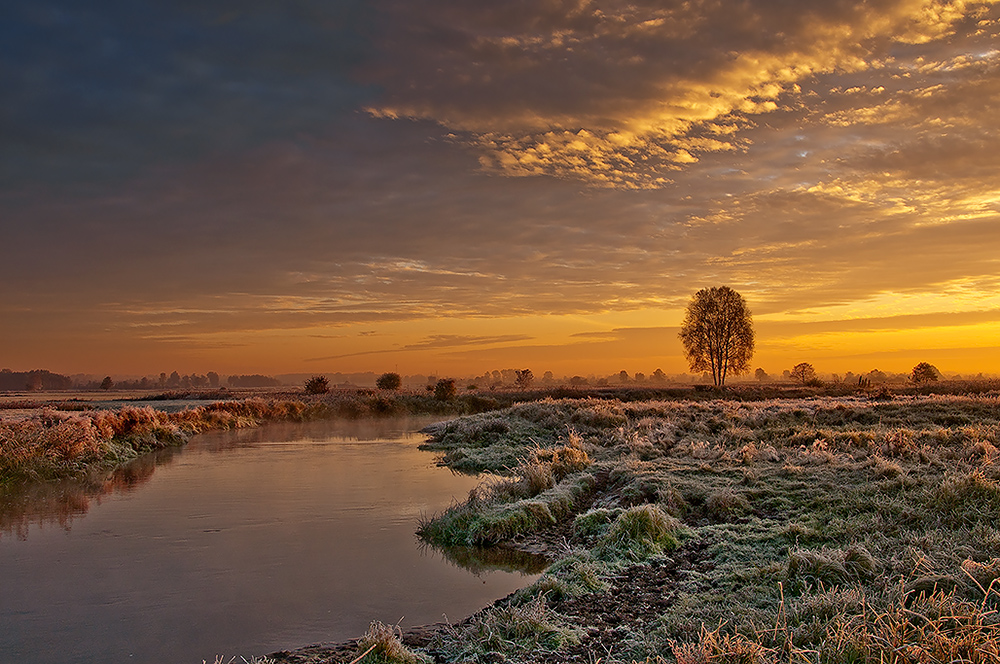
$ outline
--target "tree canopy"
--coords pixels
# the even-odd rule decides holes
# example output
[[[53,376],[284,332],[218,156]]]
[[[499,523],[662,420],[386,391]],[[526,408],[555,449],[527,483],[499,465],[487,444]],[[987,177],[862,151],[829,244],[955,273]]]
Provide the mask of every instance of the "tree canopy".
[[[379,389],[386,390],[396,390],[400,388],[402,383],[401,376],[395,372],[387,372],[380,375],[376,381],[376,385]]]
[[[729,374],[739,375],[747,372],[754,352],[754,336],[751,313],[742,295],[726,286],[703,289],[695,294],[688,305],[679,335],[692,371],[711,372],[715,386],[723,387]]]
[[[920,384],[937,381],[940,375],[939,371],[932,365],[926,362],[921,362],[913,367],[910,377],[911,381],[916,384]]]
[[[803,385],[809,384],[817,379],[815,368],[809,363],[803,362],[794,366],[790,373],[790,377]]]

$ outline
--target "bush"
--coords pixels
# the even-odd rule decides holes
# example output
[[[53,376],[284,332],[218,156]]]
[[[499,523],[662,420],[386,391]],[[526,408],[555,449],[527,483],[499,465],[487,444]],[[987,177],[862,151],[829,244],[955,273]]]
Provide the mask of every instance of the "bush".
[[[305,391],[309,394],[323,394],[329,392],[329,380],[324,376],[314,376],[307,380],[305,384]]]
[[[397,373],[393,372],[387,372],[380,375],[376,381],[376,385],[379,389],[386,390],[398,390],[402,384],[401,376]]]
[[[435,398],[442,401],[446,401],[454,399],[457,393],[457,388],[453,379],[439,379],[434,388],[434,394]]]

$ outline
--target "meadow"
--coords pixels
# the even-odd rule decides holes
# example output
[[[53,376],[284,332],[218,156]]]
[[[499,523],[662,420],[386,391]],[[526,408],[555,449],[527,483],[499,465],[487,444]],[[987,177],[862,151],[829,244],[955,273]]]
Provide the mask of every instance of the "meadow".
[[[352,648],[307,650],[274,655],[279,660],[299,662],[346,661],[361,654],[365,662],[645,662],[775,664],[1000,662],[1000,451],[1000,397],[995,393],[976,395],[866,395],[788,399],[624,402],[612,399],[546,399],[446,422],[435,429],[428,447],[442,454],[442,462],[464,472],[488,471],[503,476],[480,486],[463,502],[423,521],[418,534],[445,552],[452,546],[512,547],[548,555],[553,562],[539,581],[465,620],[418,634],[402,634],[378,624]]]
[[[875,391],[828,393],[808,388],[770,392],[757,387],[720,394],[710,390],[465,393],[446,401],[428,394],[363,390],[310,397],[292,394],[214,402],[170,414],[145,406],[126,406],[115,411],[43,409],[20,418],[0,418],[0,475],[9,483],[112,466],[154,448],[179,444],[196,431],[256,425],[268,421],[426,413],[456,418],[435,425],[425,446],[456,472],[492,474],[466,500],[420,522],[418,536],[460,563],[490,559],[469,551],[518,551],[548,558],[550,564],[539,581],[462,621],[405,632],[377,623],[356,642],[276,653],[260,661],[315,662],[675,662],[679,664],[987,663],[1000,661],[1000,396],[994,387],[965,393],[944,386],[934,394]]]

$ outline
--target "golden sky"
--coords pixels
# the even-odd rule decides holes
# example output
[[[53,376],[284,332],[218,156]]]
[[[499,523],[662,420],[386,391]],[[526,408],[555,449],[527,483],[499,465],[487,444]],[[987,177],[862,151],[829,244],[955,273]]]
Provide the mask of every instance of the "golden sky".
[[[865,2],[516,0],[475,4],[463,0],[225,1],[129,3],[21,2],[3,10],[0,135],[0,367],[117,374],[381,371],[469,375],[512,366],[564,374],[686,370],[676,330],[688,300],[699,288],[727,284],[743,294],[755,316],[758,344],[753,364],[775,374],[805,360],[824,372],[905,371],[925,359],[947,373],[1000,373],[1000,7],[996,1],[876,0]]]

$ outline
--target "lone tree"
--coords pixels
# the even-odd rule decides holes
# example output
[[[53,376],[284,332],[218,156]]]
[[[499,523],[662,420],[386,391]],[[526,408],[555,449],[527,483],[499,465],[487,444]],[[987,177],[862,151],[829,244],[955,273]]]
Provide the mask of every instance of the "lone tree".
[[[522,370],[516,370],[516,377],[515,381],[517,386],[521,389],[526,389],[530,386],[534,379],[534,375],[530,369],[524,369]]]
[[[940,373],[934,366],[926,362],[922,362],[913,367],[910,377],[911,381],[915,384],[922,384],[930,382],[934,382],[939,379]]]
[[[398,373],[392,372],[386,372],[379,376],[376,381],[376,385],[379,389],[386,390],[396,390],[400,388],[402,383],[401,377]]]
[[[813,366],[809,363],[803,362],[794,366],[790,373],[791,378],[803,385],[807,385],[816,380],[816,372]]]
[[[734,290],[726,286],[701,289],[693,297],[688,305],[679,335],[692,371],[710,371],[715,385],[723,388],[728,374],[739,375],[748,372],[754,349],[754,336],[751,313],[744,298]]]

